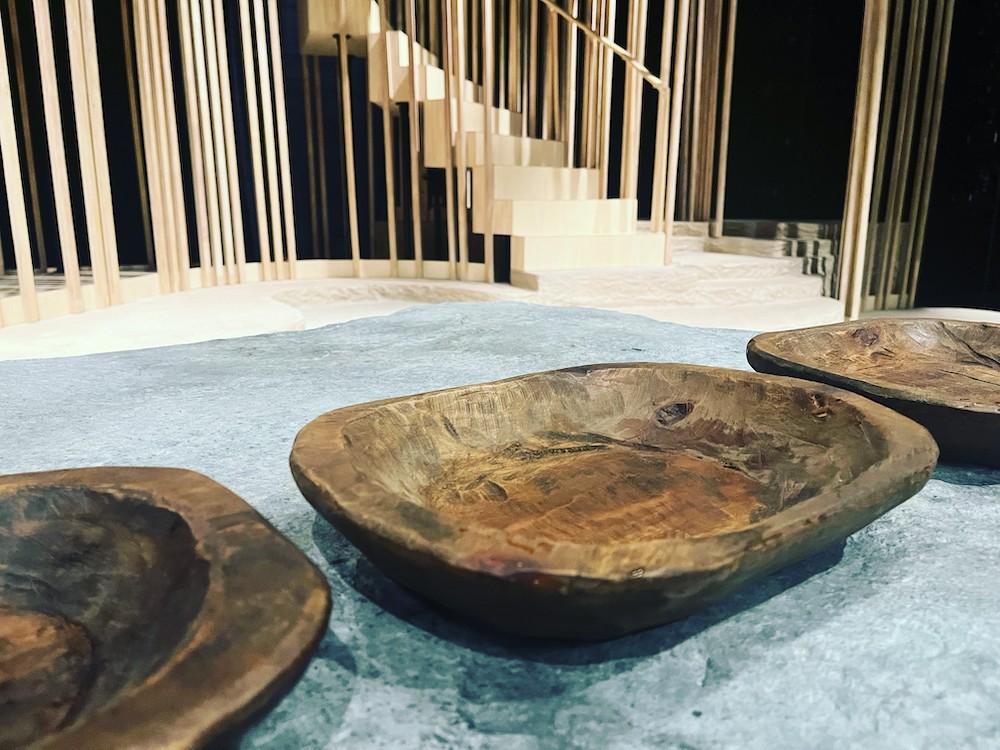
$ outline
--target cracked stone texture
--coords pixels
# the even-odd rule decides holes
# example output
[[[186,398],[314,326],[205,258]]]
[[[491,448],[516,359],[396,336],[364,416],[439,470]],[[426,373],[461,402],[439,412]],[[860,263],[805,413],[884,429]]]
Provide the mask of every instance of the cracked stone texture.
[[[1000,745],[1000,471],[943,465],[922,492],[837,547],[751,585],[712,608],[681,622],[595,646],[538,643],[489,634],[422,603],[386,579],[315,513],[297,491],[286,462],[296,431],[322,412],[350,404],[578,364],[620,361],[674,361],[743,368],[747,332],[688,328],[617,313],[494,302],[440,305],[315,330],[67,359],[0,362],[4,406],[0,416],[0,471],[10,473],[92,465],[158,465],[187,467],[207,474],[239,493],[299,546],[328,575],[334,594],[329,631],[297,686],[241,738],[240,747],[292,750],[311,748],[591,748],[606,750],[645,748],[988,748]]]

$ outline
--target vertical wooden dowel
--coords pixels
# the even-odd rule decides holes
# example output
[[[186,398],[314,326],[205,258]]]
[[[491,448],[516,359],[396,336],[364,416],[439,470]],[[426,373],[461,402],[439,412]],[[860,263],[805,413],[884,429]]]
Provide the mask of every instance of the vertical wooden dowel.
[[[698,0],[696,21],[693,78],[691,91],[692,113],[690,128],[691,145],[689,166],[687,177],[687,207],[692,219],[700,218],[694,213],[697,188],[696,188],[701,172],[701,142],[700,131],[703,114],[702,109],[702,81],[704,70],[704,61],[706,0]]]
[[[273,280],[276,276],[272,258],[271,229],[268,222],[267,179],[263,163],[263,147],[260,120],[260,100],[258,83],[260,79],[256,71],[252,30],[251,8],[249,3],[241,3],[239,8],[241,49],[243,60],[245,94],[247,105],[250,145],[251,169],[253,177],[255,212],[262,280]],[[306,88],[305,95],[307,119],[307,132],[310,174],[310,192],[315,226],[316,222],[315,207],[315,194],[313,180],[312,146],[313,124],[310,119],[309,105],[311,98],[308,74],[305,78]],[[307,58],[303,57],[304,71],[308,71]],[[318,239],[314,231],[314,245]],[[280,227],[275,227],[274,231],[280,231]]]
[[[459,278],[466,281],[469,275],[468,242],[468,203],[466,157],[466,132],[463,111],[463,94],[466,73],[464,36],[465,22],[463,0],[450,0],[454,20],[453,24],[452,45],[454,52],[455,76],[457,82],[455,152],[457,200],[457,231],[459,262]]]
[[[719,99],[719,84],[722,43],[723,4],[722,0],[709,0],[706,5],[706,20],[705,43],[703,55],[705,66],[702,78],[702,116],[700,132],[701,143],[700,152],[702,156],[699,170],[695,208],[699,220],[711,221],[712,215],[713,184],[715,175]]]
[[[275,115],[271,87],[271,76],[264,14],[265,10],[263,0],[253,0],[253,28],[257,55],[259,86],[261,98],[261,117],[263,125],[264,159],[266,165],[268,202],[275,270],[277,279],[288,278],[282,229],[282,224],[276,139],[274,119]]]
[[[638,194],[638,176],[641,136],[641,128],[643,117],[643,80],[637,76],[633,76],[632,86],[633,92],[631,107],[632,112],[631,129],[631,140],[628,163],[629,167],[628,182],[625,197],[635,199]],[[648,0],[639,0],[639,6],[635,44],[635,56],[641,62],[645,62],[648,7]]]
[[[934,95],[937,83],[938,62],[940,54],[945,5],[945,0],[937,0],[935,10],[928,61],[928,72],[923,94],[924,106],[922,112],[915,168],[915,173],[910,195],[910,230],[907,234],[905,249],[900,264],[902,275],[900,286],[900,307],[909,306],[908,293],[916,230],[920,217],[922,206],[921,197],[923,193],[930,135],[930,128],[935,106]]]
[[[538,18],[539,12],[537,0],[529,0],[528,58],[527,73],[527,105],[525,114],[527,118],[529,137],[537,137],[538,133],[537,112],[537,89],[539,77],[538,68],[538,29],[539,25]],[[477,4],[474,0],[473,5]]]
[[[576,163],[577,138],[576,137],[577,89],[578,29],[572,24],[565,24],[566,32],[565,63],[566,77],[564,121],[564,128],[568,167],[574,167]],[[577,19],[579,12],[579,0],[572,0],[571,9],[572,16]]]
[[[684,220],[692,219],[690,212],[690,197],[688,187],[688,175],[692,168],[691,161],[693,102],[695,55],[696,44],[695,39],[697,24],[689,21],[687,44],[687,55],[685,59],[684,99],[681,120],[681,148],[679,156],[679,185],[677,214]],[[696,16],[698,0],[692,0],[692,16]]]
[[[173,81],[165,7],[166,0],[157,0],[156,4],[158,13],[158,33],[160,40],[160,63],[162,67],[163,87],[163,100],[169,158],[168,166],[173,194],[177,241],[176,252],[178,260],[179,288],[184,291],[190,287],[190,257],[185,203],[181,170],[179,143]]]
[[[604,73],[602,83],[602,101],[601,144],[600,165],[602,177],[601,182],[601,197],[607,199],[609,175],[613,81],[614,83],[614,56],[610,49],[602,49],[604,64]],[[608,0],[606,8],[604,35],[613,40],[615,32],[616,8],[617,4],[616,0]]]
[[[23,65],[24,55],[22,48],[16,7],[18,0],[8,0],[8,7],[11,32],[11,48],[17,85],[25,166],[27,173],[38,266],[39,272],[46,273],[49,266],[41,214],[29,112]]]
[[[102,209],[98,189],[88,91],[87,74],[84,58],[86,54],[81,28],[82,24],[79,0],[66,0],[65,5],[71,88],[80,164],[88,242],[96,303],[97,307],[106,307],[113,303],[104,250],[104,240],[102,226]]]
[[[233,241],[237,282],[247,281],[245,232],[243,222],[242,200],[239,176],[235,136],[235,123],[232,106],[232,91],[229,68],[229,57],[224,6],[222,0],[214,0],[213,7],[215,34],[215,45],[218,58],[219,79],[222,108],[222,119],[227,169],[228,190],[232,215]]]
[[[269,25],[275,109],[279,164],[281,177],[282,203],[285,231],[285,246],[288,262],[289,278],[297,278],[297,248],[294,218],[286,106],[277,0],[269,0]]]
[[[545,16],[546,21],[544,29],[545,32],[541,47],[541,52],[544,56],[542,67],[542,97],[541,120],[541,138],[546,140],[550,139],[550,126],[552,114],[553,86],[553,60],[551,40],[553,28],[552,13],[550,12]]]
[[[313,57],[313,79],[315,98],[318,168],[318,175],[320,199],[320,214],[323,233],[323,257],[329,259],[332,255],[329,214],[328,185],[325,152],[326,136],[322,89],[321,71],[318,57]]]
[[[203,31],[201,0],[186,0],[190,12],[196,80],[194,84],[197,94],[201,140],[205,173],[204,180],[208,209],[209,231],[214,283],[228,283],[227,272],[224,260],[222,230],[222,218],[223,208],[221,204],[217,171],[218,162],[213,134],[205,43]]]
[[[928,145],[927,162],[919,207],[919,216],[915,230],[913,269],[907,292],[907,306],[914,304],[922,257],[932,180],[935,166],[937,146],[950,47],[951,33],[955,4],[955,0],[947,0],[940,54],[936,61],[935,88],[933,92],[934,106]]]
[[[484,172],[486,184],[484,187],[486,223],[484,235],[484,254],[486,281],[490,283],[495,282],[494,251],[494,231],[493,227],[494,211],[493,201],[494,183],[492,127],[493,117],[493,30],[492,26],[494,5],[492,0],[483,0],[483,28],[482,33],[484,62],[483,77],[484,94],[483,99],[484,127]]]
[[[663,227],[664,231],[664,266],[671,262],[671,243],[676,205],[681,113],[683,98],[685,67],[687,51],[688,28],[690,13],[690,0],[678,0],[677,32],[673,68],[673,83],[671,97],[670,125]]]
[[[899,244],[907,178],[909,174],[917,102],[919,95],[918,87],[922,71],[923,45],[926,30],[927,0],[916,0],[911,7],[911,19],[908,42],[907,63],[904,67],[904,79],[901,94],[901,113],[899,127],[897,131],[894,158],[894,166],[889,205],[889,231],[888,240],[881,261],[875,305],[876,309],[885,309],[887,297],[891,290],[898,271]]]
[[[383,92],[382,109],[383,154],[385,173],[387,225],[390,267],[390,275],[398,278],[398,246],[396,216],[395,166],[392,137],[393,125],[393,105],[391,98],[389,82],[391,77],[386,35],[388,27],[388,22],[383,9],[380,8],[380,49],[383,55],[383,68],[386,78],[378,87]]]
[[[312,109],[312,91],[310,58],[304,54],[300,56],[302,69],[307,161],[309,188],[311,245],[313,258],[320,258],[319,241],[319,223],[317,199],[316,168],[316,153],[313,114]],[[245,68],[249,63],[245,61]]]
[[[651,204],[651,228],[655,233],[663,230],[667,169],[667,157],[670,123],[670,88],[663,87],[657,90],[656,137],[655,141]],[[675,0],[668,0],[664,3],[660,58],[660,80],[665,83],[669,80],[671,53],[673,49],[673,32],[675,12]]]
[[[722,237],[724,228],[725,196],[727,172],[729,135],[734,65],[736,22],[737,22],[738,0],[729,0],[724,74],[719,133],[719,150],[716,187],[715,214],[712,230],[712,237]]]
[[[473,0],[470,4],[470,23],[471,27],[470,40],[470,57],[472,77],[475,83],[481,83],[482,61],[481,59],[482,45],[480,38],[480,16],[482,12],[481,2],[478,0]],[[401,4],[406,7],[408,0],[400,0]]]
[[[74,228],[72,204],[59,101],[58,83],[55,64],[53,38],[48,0],[33,0],[33,4],[47,142],[63,271],[69,300],[69,305],[71,313],[80,313],[84,310],[78,258],[78,250]]]
[[[0,151],[4,174],[4,180],[20,296],[25,322],[32,322],[40,319],[35,286],[28,221],[19,157],[19,145],[15,123],[13,100],[4,35],[0,32]]]
[[[356,278],[361,276],[359,229],[358,228],[358,208],[354,151],[350,80],[349,73],[347,38],[342,34],[338,34],[338,60],[340,67],[341,101],[343,120],[347,182],[348,209],[352,267],[353,274]],[[411,75],[414,70],[411,66]]]
[[[140,208],[146,244],[147,265],[151,269],[155,267],[154,243],[153,238],[149,202],[146,167],[143,155],[141,127],[136,76],[136,64],[134,58],[135,41],[131,26],[131,17],[128,0],[120,0],[120,12],[122,24],[125,69],[126,70],[133,144],[137,170]]]
[[[450,22],[450,14],[447,4],[448,0],[444,0],[445,4],[441,19],[444,28],[442,35],[445,41],[442,47],[442,63],[444,71],[444,105],[446,125],[446,154],[445,167],[446,221],[449,279],[453,280],[457,278],[457,260],[456,233],[457,227],[454,166],[455,157],[454,138],[453,98],[462,88],[454,86],[452,56],[450,42],[451,33]]]
[[[419,113],[417,94],[417,46],[414,38],[416,31],[416,17],[414,0],[405,0],[409,45],[410,73],[409,77],[408,100],[409,149],[410,155],[409,164],[412,219],[412,235],[417,279],[423,277],[423,269],[422,219],[419,160],[420,142]]]

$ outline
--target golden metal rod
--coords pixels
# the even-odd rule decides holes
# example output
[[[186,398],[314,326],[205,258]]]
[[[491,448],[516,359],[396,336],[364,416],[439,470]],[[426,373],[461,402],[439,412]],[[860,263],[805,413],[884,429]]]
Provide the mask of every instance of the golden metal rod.
[[[53,38],[48,0],[33,0],[33,5],[47,143],[55,204],[55,208],[63,270],[69,301],[70,313],[83,313],[84,307],[79,269],[78,250],[74,228],[72,205],[59,102],[58,83],[55,64]]]
[[[417,47],[414,38],[416,28],[415,21],[415,7],[414,0],[405,0],[407,24],[409,31],[409,47],[410,69],[408,94],[409,98],[408,124],[409,128],[410,175],[412,222],[412,232],[416,273],[417,278],[423,277],[422,221],[419,160],[420,142],[419,111],[417,100]]]
[[[719,141],[719,152],[717,170],[715,217],[712,227],[712,236],[719,237],[723,236],[724,224],[725,194],[727,174],[728,152],[735,46],[735,37],[738,6],[738,0],[729,0],[729,7],[723,88]]]
[[[919,83],[922,71],[923,45],[926,30],[927,0],[916,0],[911,7],[911,20],[909,25],[907,58],[904,67],[904,79],[901,94],[901,111],[894,150],[893,169],[890,178],[890,195],[888,208],[888,239],[881,259],[875,305],[876,309],[884,309],[897,270],[896,263],[898,259],[900,234],[905,197],[905,188],[909,171]]]
[[[7,200],[20,297],[25,321],[32,322],[40,319],[34,277],[29,229],[19,156],[19,144],[15,122],[13,101],[4,35],[0,32],[0,153],[4,174],[4,184]]]
[[[486,223],[484,234],[484,256],[486,280],[489,284],[495,281],[494,255],[494,230],[493,226],[494,212],[493,198],[494,184],[492,133],[494,91],[493,70],[493,0],[483,0],[483,52],[484,58],[483,83],[484,91],[483,102],[484,124],[484,172],[486,184],[484,188]]]
[[[291,182],[291,171],[288,140],[286,106],[278,15],[277,0],[269,0],[269,13],[270,49],[272,57],[272,67],[279,165],[281,178],[282,202],[285,230],[285,247],[288,263],[289,278],[297,278],[297,252]]]
[[[656,129],[651,204],[651,228],[653,232],[663,231],[667,168],[667,150],[670,128],[670,98],[667,92],[656,88],[657,104]],[[673,46],[673,34],[675,11],[675,0],[665,0],[663,12],[663,24],[661,38],[660,65],[660,77],[665,81],[669,73],[670,57]]]
[[[936,158],[937,144],[939,133],[950,46],[952,24],[955,4],[954,0],[948,0],[945,12],[944,27],[942,34],[941,52],[937,60],[937,71],[935,75],[934,105],[929,138],[925,176],[920,202],[920,212],[915,232],[913,270],[907,294],[907,305],[914,304],[921,262],[926,229],[927,213]]]
[[[360,247],[358,223],[358,208],[353,135],[353,123],[349,69],[347,37],[343,34],[337,34],[338,60],[340,68],[341,100],[341,107],[343,119],[345,151],[345,164],[347,176],[347,191],[352,268],[353,276],[360,279],[362,272],[360,258]],[[411,75],[414,70],[411,66]]]
[[[469,275],[468,238],[468,175],[466,167],[467,141],[463,110],[463,91],[465,84],[465,46],[463,41],[465,25],[462,0],[450,0],[454,19],[454,28],[458,30],[458,34],[452,34],[452,40],[458,95],[456,99],[456,115],[457,123],[455,141],[455,154],[457,185],[457,233],[459,257],[459,278],[466,281]]]
[[[319,225],[317,205],[316,164],[314,125],[312,109],[312,84],[310,78],[310,69],[309,58],[305,55],[300,55],[302,66],[306,139],[307,149],[307,163],[309,187],[310,211],[310,221],[312,252],[313,258],[319,258]],[[245,62],[244,67],[248,66],[249,62]]]
[[[8,0],[8,8],[11,33],[11,48],[17,85],[21,125],[23,137],[22,141],[27,174],[37,257],[39,270],[45,274],[48,269],[48,263],[44,233],[41,215],[30,120],[28,109],[27,96],[23,65],[24,56],[22,51],[16,7],[17,0]]]
[[[671,242],[677,193],[677,179],[680,136],[680,125],[687,51],[688,28],[690,13],[690,0],[679,0],[677,23],[677,42],[675,46],[673,69],[673,89],[671,96],[670,128],[663,227],[664,233],[664,266],[671,262]]]
[[[275,128],[275,110],[272,97],[269,55],[265,26],[264,7],[263,0],[253,0],[254,39],[256,45],[261,101],[261,111],[263,127],[264,161],[266,166],[268,203],[276,274],[278,279],[285,279],[289,277],[288,265],[285,257],[285,248],[281,226],[282,219],[279,186],[280,177],[278,167]]]

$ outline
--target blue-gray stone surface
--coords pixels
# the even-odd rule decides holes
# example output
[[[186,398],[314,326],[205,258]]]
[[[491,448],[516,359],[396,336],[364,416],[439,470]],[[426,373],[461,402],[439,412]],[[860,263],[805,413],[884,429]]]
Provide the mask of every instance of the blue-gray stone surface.
[[[415,599],[379,574],[302,499],[289,473],[287,459],[296,431],[319,414],[345,405],[572,365],[618,361],[676,361],[745,369],[746,332],[689,328],[616,313],[504,303],[444,304],[310,331],[68,359],[0,362],[0,472],[11,473],[93,465],[159,465],[193,468],[232,488],[292,539],[329,577],[334,596],[330,629],[300,682],[243,737],[241,747],[296,750],[315,748],[593,748],[601,750],[647,748],[1000,748],[1000,471],[943,465],[922,492],[837,547],[771,576],[686,621],[597,645],[544,644],[482,632]]]

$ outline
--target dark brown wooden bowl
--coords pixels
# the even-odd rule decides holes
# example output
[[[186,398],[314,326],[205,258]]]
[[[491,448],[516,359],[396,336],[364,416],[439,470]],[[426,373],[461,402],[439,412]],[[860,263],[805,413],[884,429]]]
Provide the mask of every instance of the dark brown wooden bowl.
[[[805,378],[855,391],[887,406],[923,424],[937,440],[944,460],[1000,466],[1000,325],[933,319],[881,319],[758,335],[747,346],[747,359],[755,371]]]
[[[294,676],[324,632],[330,609],[328,583],[308,560],[240,498],[201,474],[174,469],[95,468],[0,477],[0,748],[92,749],[197,747],[248,718]]]
[[[670,364],[622,364],[581,367],[350,407],[323,415],[300,431],[291,454],[291,469],[305,497],[389,576],[422,595],[502,630],[534,636],[598,639],[620,635],[683,617],[751,580],[841,540],[918,491],[934,468],[938,450],[927,431],[910,420],[854,394],[810,383],[729,370]]]

